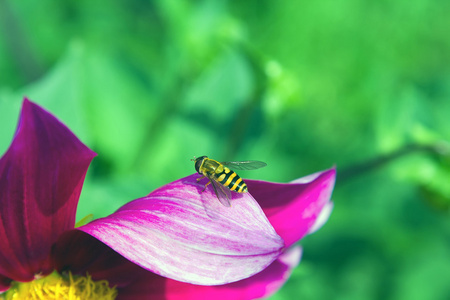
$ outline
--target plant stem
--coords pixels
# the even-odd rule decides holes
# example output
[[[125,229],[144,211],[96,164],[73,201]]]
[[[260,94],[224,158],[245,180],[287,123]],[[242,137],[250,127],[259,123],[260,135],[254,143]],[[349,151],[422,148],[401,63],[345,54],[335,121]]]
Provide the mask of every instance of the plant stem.
[[[412,154],[420,152],[428,153],[433,155],[437,155],[448,154],[449,151],[447,146],[439,144],[427,145],[423,145],[411,144],[413,145],[408,145],[391,153],[384,155],[362,162],[356,164],[348,167],[338,173],[340,183],[344,182],[349,181],[360,176],[365,173],[373,171],[382,167],[399,158]]]

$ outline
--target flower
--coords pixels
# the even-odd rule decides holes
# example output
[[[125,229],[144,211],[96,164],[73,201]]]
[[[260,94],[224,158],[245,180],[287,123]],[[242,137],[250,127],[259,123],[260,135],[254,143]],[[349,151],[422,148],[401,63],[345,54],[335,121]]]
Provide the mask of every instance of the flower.
[[[6,291],[6,300],[14,292],[21,293],[31,284],[47,289],[51,286],[59,292],[64,284],[77,285],[83,292],[94,290],[109,295],[105,299],[156,299],[214,298],[252,299],[270,294],[284,283],[293,267],[299,263],[301,251],[294,243],[324,222],[318,215],[332,206],[329,201],[334,182],[335,170],[331,169],[289,184],[280,184],[258,181],[246,181],[252,194],[233,194],[232,208],[222,207],[211,190],[201,193],[203,186],[196,181],[198,174],[191,175],[161,187],[145,197],[129,202],[110,216],[96,220],[74,229],[76,207],[87,169],[95,154],[78,140],[70,131],[53,116],[25,98],[23,105],[18,128],[10,147],[0,161],[0,291]]]

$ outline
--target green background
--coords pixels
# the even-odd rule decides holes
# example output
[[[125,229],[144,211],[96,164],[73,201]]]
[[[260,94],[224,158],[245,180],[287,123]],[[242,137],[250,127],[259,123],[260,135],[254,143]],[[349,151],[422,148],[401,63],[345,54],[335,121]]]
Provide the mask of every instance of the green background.
[[[22,99],[24,95],[48,109],[72,129],[83,142],[98,153],[89,171],[80,201],[78,220],[90,213],[101,218],[129,201],[147,194],[159,186],[194,172],[192,156],[206,155],[219,160],[263,160],[269,167],[256,171],[239,173],[242,177],[284,182],[336,165],[338,175],[333,197],[335,208],[327,224],[319,231],[303,240],[304,257],[285,286],[270,299],[444,299],[450,299],[450,162],[448,142],[450,138],[450,1],[418,0],[219,1],[192,1],[180,0],[158,1],[14,1],[0,0],[0,154],[6,150],[13,136]]]

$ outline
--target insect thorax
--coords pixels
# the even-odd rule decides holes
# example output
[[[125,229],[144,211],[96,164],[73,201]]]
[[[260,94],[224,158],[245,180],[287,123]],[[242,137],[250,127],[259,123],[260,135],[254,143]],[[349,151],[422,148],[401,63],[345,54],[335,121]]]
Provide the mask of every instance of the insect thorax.
[[[220,173],[223,171],[223,165],[216,161],[211,159],[206,159],[203,163],[202,168],[201,166],[201,171],[209,173],[209,174]]]

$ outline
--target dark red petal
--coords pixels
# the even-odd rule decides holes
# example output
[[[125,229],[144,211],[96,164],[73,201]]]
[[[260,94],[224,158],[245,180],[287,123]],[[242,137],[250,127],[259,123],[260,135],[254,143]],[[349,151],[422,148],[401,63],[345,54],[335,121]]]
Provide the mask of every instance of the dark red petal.
[[[116,286],[119,291],[119,300],[125,295],[125,299],[148,299],[145,297],[153,297],[150,299],[165,299],[164,293],[166,278],[155,274],[142,268],[128,260],[95,238],[88,234],[78,230],[72,230],[65,233],[60,237],[53,250],[53,254],[56,268],[59,272],[70,271],[74,274],[83,275],[90,274],[94,280],[107,280],[110,286]]]
[[[125,258],[100,241],[88,234],[78,230],[72,230],[63,234],[58,240],[53,250],[53,254],[55,267],[59,272],[70,271],[74,274],[84,275],[88,272],[94,280],[107,280],[111,286],[116,286],[120,287],[127,286],[138,278],[140,273],[144,274],[148,272]]]
[[[329,203],[332,191],[334,186],[336,174],[335,168],[307,176],[286,184],[275,183],[251,180],[246,180],[248,187],[250,193],[258,202],[272,225],[285,242],[287,248],[298,241],[312,229],[323,208]]]
[[[82,144],[73,133],[53,116],[35,104],[25,99],[23,103],[20,119],[16,134],[10,147],[0,161],[0,274],[14,280],[25,281],[32,280],[35,274],[46,274],[52,271],[53,267],[50,259],[50,248],[61,233],[74,227],[76,209],[81,189],[87,169],[95,153]]]
[[[10,287],[11,281],[12,280],[8,278],[0,275],[0,293],[1,293],[9,289]]]

